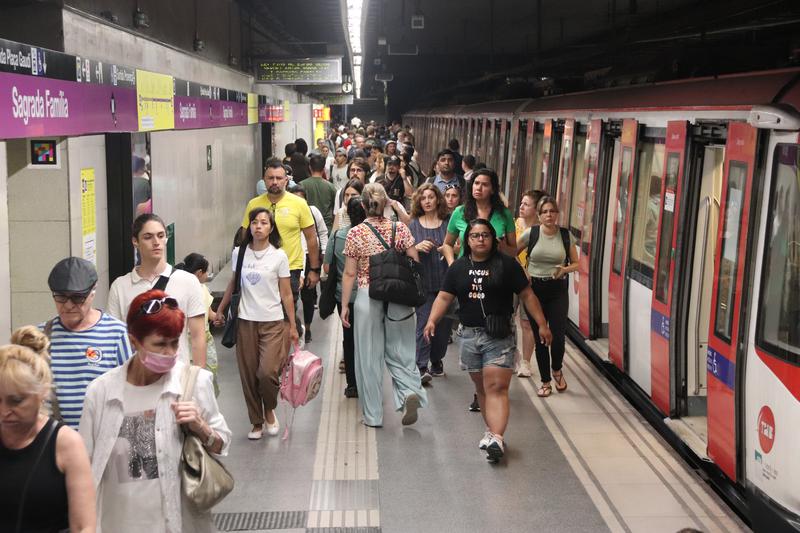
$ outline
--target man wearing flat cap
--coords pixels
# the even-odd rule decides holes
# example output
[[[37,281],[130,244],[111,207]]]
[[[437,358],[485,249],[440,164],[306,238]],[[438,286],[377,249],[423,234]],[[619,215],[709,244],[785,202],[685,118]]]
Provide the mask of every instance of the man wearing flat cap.
[[[93,263],[77,257],[69,257],[58,262],[51,270],[48,281],[58,316],[38,326],[50,337],[51,368],[54,376],[59,412],[65,423],[77,430],[86,389],[95,378],[124,363],[131,357],[131,349],[128,338],[126,325],[110,315],[93,307],[97,281],[97,274]]]

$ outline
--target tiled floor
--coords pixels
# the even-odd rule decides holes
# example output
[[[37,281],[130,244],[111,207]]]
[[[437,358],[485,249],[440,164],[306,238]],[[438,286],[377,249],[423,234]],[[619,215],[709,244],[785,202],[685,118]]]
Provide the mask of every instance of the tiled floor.
[[[296,411],[290,439],[269,438],[253,443],[245,438],[248,426],[233,352],[220,347],[221,407],[235,435],[227,465],[236,477],[236,490],[214,510],[220,512],[302,511],[307,518],[306,531],[378,532],[543,531],[587,532],[608,531],[672,533],[688,526],[707,532],[747,530],[725,506],[576,350],[570,346],[564,368],[570,389],[546,399],[536,397],[537,380],[513,378],[510,394],[511,418],[507,434],[507,458],[497,466],[488,465],[476,445],[485,427],[479,414],[466,412],[474,390],[468,376],[457,368],[458,341],[452,345],[445,360],[446,378],[436,378],[428,389],[429,407],[420,411],[418,424],[404,428],[391,408],[391,386],[387,376],[384,388],[385,427],[377,430],[363,427],[357,402],[343,398],[343,375],[336,370],[341,337],[336,316],[324,321],[315,320],[310,350],[324,358],[326,370],[321,396]],[[284,425],[290,416],[280,407],[279,416]]]

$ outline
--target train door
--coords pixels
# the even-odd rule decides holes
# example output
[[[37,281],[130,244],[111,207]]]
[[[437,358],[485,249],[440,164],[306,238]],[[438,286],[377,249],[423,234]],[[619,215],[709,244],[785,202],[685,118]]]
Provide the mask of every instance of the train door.
[[[507,196],[510,208],[513,212],[518,204],[521,195],[523,184],[524,170],[526,166],[526,159],[527,153],[525,150],[527,135],[527,124],[525,120],[520,120],[515,117],[511,122],[509,133],[508,156],[508,162],[505,168],[505,172],[508,184],[507,189]]]
[[[581,213],[579,246],[580,252],[578,273],[582,281],[579,285],[579,315],[578,326],[585,339],[593,336],[590,313],[590,269],[595,200],[595,196],[599,167],[599,159],[600,141],[603,127],[601,119],[591,120],[588,126],[586,147],[584,156],[585,164],[585,176],[581,177],[584,181],[584,196],[582,200],[582,213]]]
[[[659,234],[656,246],[654,282],[650,323],[651,357],[651,398],[664,415],[670,415],[673,410],[672,384],[674,374],[672,370],[670,344],[672,316],[673,286],[675,267],[675,252],[677,248],[679,219],[676,214],[681,212],[681,198],[687,141],[687,121],[674,121],[668,123],[665,142],[664,173],[660,203],[661,209],[658,227]]]
[[[506,154],[506,149],[508,145],[508,141],[507,137],[509,132],[508,121],[503,118],[496,123],[495,136],[495,168],[500,180],[500,186],[507,199],[508,197],[509,185],[507,173],[505,172]]]
[[[751,313],[758,319],[751,320],[747,342],[744,427],[745,471],[748,484],[758,497],[752,500],[758,502],[776,502],[792,515],[787,521],[798,523],[800,512],[800,498],[797,491],[797,481],[800,476],[800,463],[797,459],[797,428],[800,424],[800,217],[800,148],[797,132],[772,132],[769,147],[759,235],[754,247],[756,259]],[[765,513],[760,512],[762,504],[750,507],[754,530],[781,531],[777,525],[768,521]]]
[[[555,124],[553,120],[548,119],[543,122],[543,133],[541,153],[541,187],[545,192],[549,191],[549,183],[554,179],[549,177],[556,171],[551,164],[550,157],[553,148],[553,144],[552,140],[554,135]]]
[[[575,124],[575,119],[566,119],[564,122],[561,144],[561,152],[555,156],[560,158],[560,165],[556,187],[556,198],[559,210],[559,217],[558,222],[561,227],[568,227],[568,209],[571,187],[572,153]]]
[[[582,233],[582,226],[585,208],[586,175],[585,171],[586,161],[586,130],[581,128],[576,124],[573,139],[573,160],[571,164],[571,181],[569,197],[567,198],[568,214],[565,220],[578,248],[579,263],[582,252],[580,244]],[[569,288],[570,288],[568,317],[577,326],[580,321],[581,293],[580,288],[581,284],[588,282],[588,277],[582,277],[580,271],[569,274],[570,279]]]
[[[531,160],[531,164],[529,168],[530,178],[530,189],[542,189],[544,144],[544,128],[542,122],[536,122],[532,117],[529,121],[530,152],[532,155]]]
[[[716,253],[707,360],[708,386],[708,455],[732,480],[737,480],[735,387],[737,369],[741,312],[740,306],[744,289],[745,247],[748,236],[749,213],[756,145],[756,129],[746,123],[730,122],[725,152],[724,171],[717,236]]]
[[[610,256],[611,260],[608,287],[609,323],[609,358],[620,370],[627,371],[626,350],[625,341],[626,337],[625,318],[626,304],[625,291],[626,287],[625,278],[629,237],[629,223],[631,208],[631,196],[638,131],[638,124],[636,120],[626,119],[623,124],[620,146],[621,151],[619,167],[616,176],[617,189],[614,201],[609,201],[609,219],[613,220],[613,227]]]

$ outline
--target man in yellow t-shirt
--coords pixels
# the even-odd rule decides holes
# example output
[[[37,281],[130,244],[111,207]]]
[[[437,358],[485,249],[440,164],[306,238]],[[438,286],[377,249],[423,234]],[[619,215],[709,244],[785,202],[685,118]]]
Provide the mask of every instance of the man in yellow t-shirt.
[[[301,243],[301,232],[305,235],[308,245],[309,271],[305,281],[305,287],[314,288],[318,282],[321,269],[319,245],[317,241],[314,220],[307,202],[301,198],[285,191],[289,180],[280,159],[272,158],[267,163],[264,176],[267,192],[250,200],[245,210],[242,223],[242,228],[249,228],[249,214],[252,209],[262,207],[272,211],[282,242],[282,248],[288,257],[290,270],[292,291],[296,309],[300,291],[299,281],[304,267],[304,253]],[[298,331],[301,331],[301,322],[296,318]]]

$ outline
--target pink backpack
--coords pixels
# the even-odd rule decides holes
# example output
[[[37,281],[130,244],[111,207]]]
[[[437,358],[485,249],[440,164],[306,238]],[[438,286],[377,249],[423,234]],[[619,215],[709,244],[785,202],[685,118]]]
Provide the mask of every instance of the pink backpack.
[[[321,358],[307,351],[301,350],[296,346],[284,368],[280,390],[281,397],[294,408],[304,405],[317,396],[322,385],[323,367]]]
[[[317,396],[322,385],[323,367],[321,359],[317,356],[307,351],[302,351],[295,345],[293,354],[289,355],[289,360],[284,367],[280,389],[282,399],[293,407],[291,421],[286,425],[282,439],[287,440],[290,429],[293,424],[294,412],[298,406],[304,405]]]

